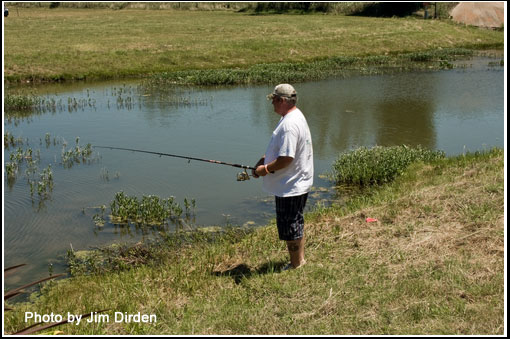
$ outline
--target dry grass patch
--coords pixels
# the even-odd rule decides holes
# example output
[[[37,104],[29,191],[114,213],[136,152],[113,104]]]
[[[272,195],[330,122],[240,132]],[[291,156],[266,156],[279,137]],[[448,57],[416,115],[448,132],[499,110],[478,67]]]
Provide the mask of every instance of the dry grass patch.
[[[504,199],[502,194],[504,179],[502,158],[491,158],[487,162],[448,168],[448,173],[438,178],[437,173],[441,168],[434,165],[423,166],[414,176],[424,179],[407,183],[402,182],[404,194],[395,199],[364,208],[354,213],[341,217],[336,214],[330,214],[319,218],[308,225],[308,248],[307,257],[326,266],[344,265],[345,274],[351,274],[359,269],[359,283],[367,290],[366,303],[374,303],[368,307],[351,306],[361,311],[360,319],[381,325],[384,317],[406,323],[396,327],[388,326],[388,331],[402,334],[433,333],[502,333],[503,300],[504,242]],[[449,328],[445,323],[454,322],[457,328]],[[367,222],[366,218],[377,218],[378,222]],[[336,242],[337,246],[324,246],[332,241]],[[465,314],[466,318],[461,320],[460,314]],[[382,295],[375,296],[377,290]],[[347,307],[341,304],[337,307]],[[349,289],[342,283],[343,288]]]
[[[333,239],[344,240],[360,246],[365,254],[385,260],[389,257],[393,257],[405,252],[407,260],[415,264],[431,261],[443,261],[455,254],[461,252],[480,262],[491,262],[495,253],[502,259],[504,245],[502,235],[504,224],[504,201],[501,195],[492,193],[497,182],[502,183],[502,175],[498,178],[487,177],[483,168],[461,169],[447,182],[432,186],[425,185],[389,203],[361,210],[354,214],[343,217],[327,217],[309,226],[311,233],[310,237],[316,238],[316,242],[323,242],[332,236],[331,229],[337,226],[343,230],[337,235],[333,235]],[[432,166],[426,166],[418,176],[429,177]],[[367,217],[377,218],[378,222],[366,222]],[[355,245],[349,252],[354,253],[358,250]]]

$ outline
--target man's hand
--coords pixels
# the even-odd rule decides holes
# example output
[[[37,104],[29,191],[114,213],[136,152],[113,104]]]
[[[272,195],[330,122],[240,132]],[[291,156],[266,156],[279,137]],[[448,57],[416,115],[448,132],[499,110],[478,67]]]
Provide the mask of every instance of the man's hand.
[[[267,173],[265,165],[261,165],[257,166],[255,171],[254,172],[256,176],[256,178],[267,175],[269,173]]]
[[[255,167],[257,168],[254,170],[252,170],[252,175],[254,178],[258,178],[261,176],[257,174],[257,170],[261,165],[263,166],[265,158],[265,156],[263,156],[263,157],[259,159],[260,160],[256,163]]]

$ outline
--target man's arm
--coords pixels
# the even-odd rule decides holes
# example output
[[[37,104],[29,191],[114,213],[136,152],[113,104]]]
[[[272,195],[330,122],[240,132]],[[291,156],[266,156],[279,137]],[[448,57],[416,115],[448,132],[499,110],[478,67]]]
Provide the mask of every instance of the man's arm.
[[[264,159],[264,158],[260,159],[256,166],[256,170],[254,172],[254,177],[264,176],[268,174],[268,172],[271,173],[283,169],[291,164],[291,163],[294,159],[295,158],[285,156],[281,156],[266,165],[263,165]],[[267,167],[267,172],[266,170]]]

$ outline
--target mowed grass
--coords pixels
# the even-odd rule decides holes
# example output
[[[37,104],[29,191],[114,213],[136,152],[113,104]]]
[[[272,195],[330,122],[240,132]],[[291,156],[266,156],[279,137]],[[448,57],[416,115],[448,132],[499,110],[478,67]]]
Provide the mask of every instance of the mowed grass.
[[[10,81],[31,80],[98,79],[141,76],[162,72],[209,69],[246,67],[258,64],[288,62],[304,62],[335,57],[351,57],[376,56],[435,50],[439,48],[503,48],[505,33],[456,25],[448,21],[424,20],[413,18],[367,18],[336,15],[254,15],[224,11],[211,12],[207,11],[78,9],[19,8],[10,7],[10,16],[4,19],[5,51],[5,78]]]
[[[33,324],[22,320],[26,311],[48,314],[84,313],[108,308],[111,321],[64,325],[57,328],[67,334],[302,334],[408,335],[417,334],[442,335],[502,335],[504,331],[504,256],[504,151],[496,149],[488,152],[443,159],[427,164],[415,163],[391,184],[369,189],[340,205],[329,208],[318,207],[306,216],[306,265],[297,270],[281,271],[288,259],[284,244],[277,239],[276,226],[269,225],[243,236],[230,233],[213,241],[205,235],[184,246],[169,246],[162,254],[160,263],[111,273],[76,277],[51,283],[32,304],[14,304],[14,310],[4,315],[6,334]],[[113,312],[157,314],[157,323],[114,323]],[[378,218],[377,222],[366,222],[367,217]]]

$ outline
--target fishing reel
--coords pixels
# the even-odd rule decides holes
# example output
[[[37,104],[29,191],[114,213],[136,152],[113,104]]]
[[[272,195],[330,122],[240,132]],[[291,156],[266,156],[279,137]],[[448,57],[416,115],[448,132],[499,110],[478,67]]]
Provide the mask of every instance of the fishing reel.
[[[237,181],[243,181],[250,180],[250,176],[245,168],[244,172],[241,172],[237,174]]]

